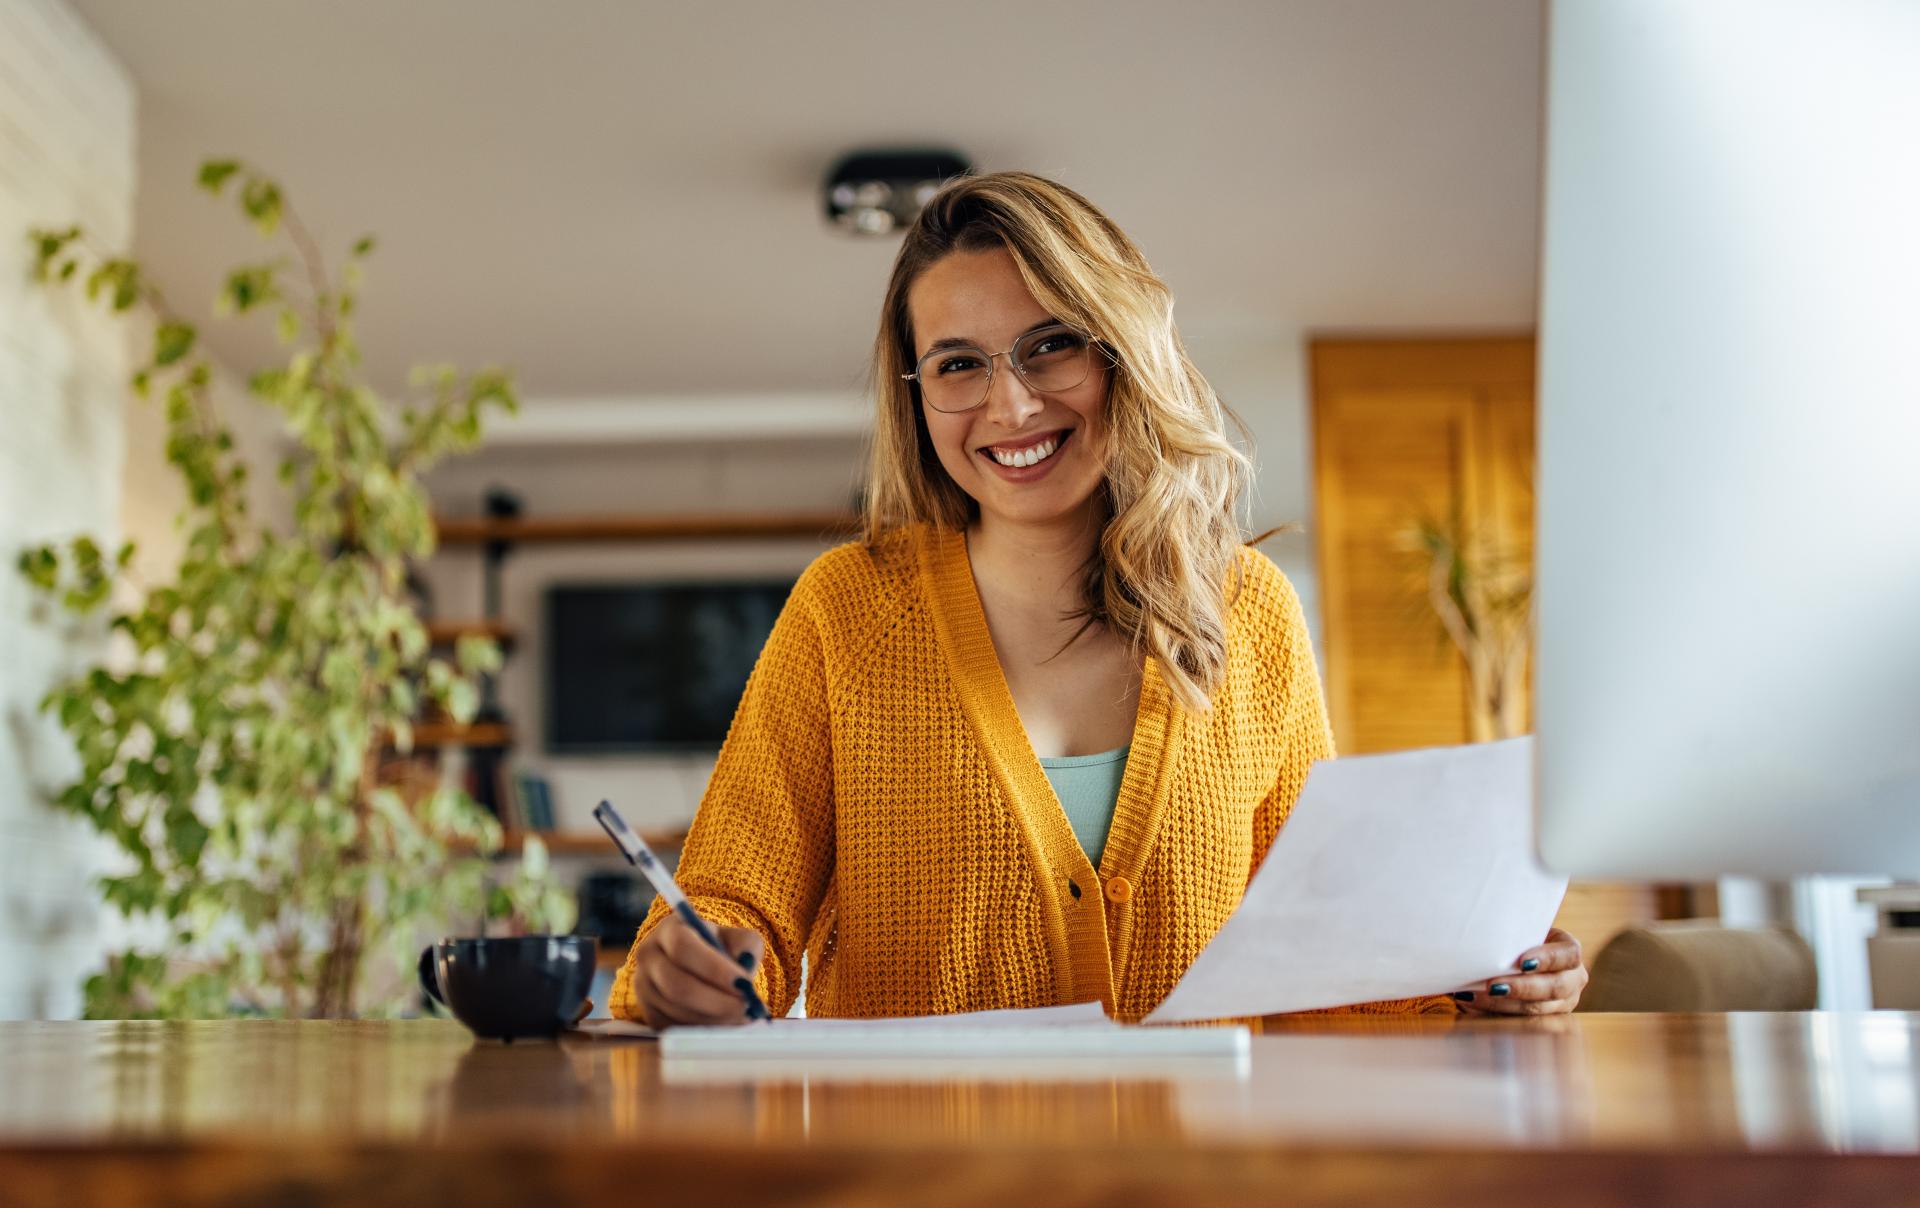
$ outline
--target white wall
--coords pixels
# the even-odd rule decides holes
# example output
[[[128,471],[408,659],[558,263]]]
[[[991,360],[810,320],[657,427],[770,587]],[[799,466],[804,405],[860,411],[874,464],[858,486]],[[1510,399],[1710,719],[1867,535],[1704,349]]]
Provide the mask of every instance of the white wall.
[[[184,545],[176,519],[186,500],[177,473],[164,459],[165,425],[160,404],[135,398],[125,385],[136,351],[150,339],[154,320],[142,314],[113,316],[74,289],[48,290],[29,283],[28,227],[80,224],[97,250],[113,254],[132,247],[137,93],[123,68],[60,0],[15,0],[0,7],[0,330],[0,1018],[62,1017],[78,1012],[80,984],[107,945],[124,939],[126,928],[99,907],[92,880],[112,856],[86,825],[47,807],[46,800],[78,767],[63,732],[36,707],[51,686],[108,653],[99,633],[81,631],[35,605],[13,565],[21,548],[88,534],[109,549],[128,539],[139,547],[130,581],[146,586],[169,577]],[[272,414],[246,398],[234,376],[215,364],[213,397],[242,454],[256,465],[248,496],[257,518],[283,527],[290,514],[272,472],[279,449]],[[163,185],[190,191],[191,180]]]
[[[120,531],[124,382],[128,369],[128,328],[67,291],[57,296],[28,283],[27,227],[79,221],[110,249],[130,246],[135,180],[135,92],[124,70],[59,0],[13,0],[0,8],[0,317],[0,615],[0,1018],[63,1016],[77,1011],[81,976],[97,956],[101,919],[87,873],[98,865],[99,848],[83,825],[52,813],[37,795],[67,776],[75,764],[56,726],[36,709],[43,692],[99,649],[97,638],[75,637],[36,615],[13,564],[21,547],[89,532],[113,542]]]
[[[850,508],[864,462],[859,441],[836,438],[492,447],[439,468],[428,480],[438,512],[476,515],[484,490],[497,483],[521,495],[531,516],[830,510]],[[545,754],[542,595],[553,584],[794,575],[826,545],[804,539],[731,543],[522,547],[509,558],[503,580],[504,614],[520,633],[499,683],[502,702],[517,729],[514,764],[540,771],[554,784],[557,824],[564,829],[591,829],[590,809],[602,797],[611,798],[637,826],[672,827],[690,821],[711,770],[712,755],[558,757]],[[1189,338],[1194,359],[1253,431],[1257,473],[1251,518],[1256,530],[1308,519],[1310,493],[1305,388],[1298,332],[1259,339]],[[425,571],[438,615],[455,620],[480,615],[482,556],[477,546],[445,547]],[[1308,536],[1277,537],[1262,547],[1295,580],[1317,631],[1317,597]],[[685,401],[606,406],[698,406]]]
[[[1305,361],[1306,332],[1294,328],[1250,336],[1203,332],[1186,332],[1190,354],[1223,400],[1240,416],[1250,430],[1255,473],[1250,502],[1250,528],[1256,533],[1284,525],[1298,525],[1301,531],[1273,537],[1259,547],[1289,576],[1298,591],[1317,647],[1320,640],[1321,620],[1311,527],[1313,494],[1310,416]]]

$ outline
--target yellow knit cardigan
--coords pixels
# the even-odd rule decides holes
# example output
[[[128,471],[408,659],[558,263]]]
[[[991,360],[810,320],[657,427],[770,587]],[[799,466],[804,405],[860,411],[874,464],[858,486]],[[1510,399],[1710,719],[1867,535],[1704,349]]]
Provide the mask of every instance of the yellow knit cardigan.
[[[1117,1019],[1138,1020],[1162,1000],[1234,909],[1301,789],[1312,761],[1332,756],[1331,736],[1305,622],[1293,587],[1263,554],[1242,551],[1242,585],[1230,611],[1229,674],[1206,717],[1177,709],[1152,659],[1147,659],[1131,750],[1100,868],[1088,862],[1026,737],[991,642],[961,533],[913,525],[870,547],[853,543],[823,554],[800,578],[755,666],[689,835],[676,876],[698,912],[720,925],[756,928],[768,941],[757,987],[777,1017],[795,1003],[805,951],[809,1016],[895,1017],[1100,1000]],[[615,981],[609,1008],[617,1018],[644,1019],[632,990],[633,952]],[[1455,1011],[1445,996],[1360,1007],[1375,1011]],[[657,900],[640,936],[665,917]]]

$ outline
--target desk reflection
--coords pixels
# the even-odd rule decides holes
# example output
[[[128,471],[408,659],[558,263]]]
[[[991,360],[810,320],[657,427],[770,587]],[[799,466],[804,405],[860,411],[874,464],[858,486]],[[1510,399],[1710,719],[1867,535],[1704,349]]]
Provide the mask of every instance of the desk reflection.
[[[1314,1027],[1256,1038],[1254,1052],[1256,1075],[1228,1097],[1199,1088],[1183,1088],[1179,1113],[1192,1132],[1220,1137],[1395,1142],[1413,1138],[1435,1143],[1540,1146],[1556,1145],[1589,1135],[1595,1109],[1587,1049],[1576,1030],[1564,1021],[1541,1020],[1526,1028],[1411,1032],[1388,1026]]]
[[[474,1041],[452,1024],[241,1021],[198,1023],[0,1023],[0,1145],[220,1138],[264,1146],[353,1139],[391,1142],[498,1139],[562,1147],[603,1141],[747,1144],[764,1141],[818,1145],[1033,1143],[1074,1147],[1149,1144],[1271,1147],[1296,1142],[1472,1149],[1920,1154],[1920,1014],[1806,1014],[1704,1016],[1592,1016],[1530,1021],[1283,1021],[1255,1038],[1245,1073],[1183,1063],[1140,1077],[1082,1063],[1071,1078],[1045,1067],[950,1069],[908,1077],[851,1065],[826,1079],[746,1069],[691,1082],[669,1072],[651,1042],[567,1038],[558,1043],[505,1045]]]
[[[1920,1148],[1920,1032],[1911,1016],[1891,1011],[1852,1016],[1818,1013],[1785,1017],[1754,1013],[1723,1016],[1736,1115],[1744,1141],[1756,1149],[1816,1148],[1861,1153],[1910,1153]]]

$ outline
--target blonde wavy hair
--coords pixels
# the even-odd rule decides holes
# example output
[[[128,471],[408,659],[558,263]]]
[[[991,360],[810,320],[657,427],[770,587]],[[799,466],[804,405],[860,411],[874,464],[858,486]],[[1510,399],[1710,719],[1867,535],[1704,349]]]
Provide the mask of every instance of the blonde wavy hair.
[[[1105,524],[1085,572],[1083,623],[1067,644],[1098,622],[1156,661],[1176,702],[1203,713],[1227,675],[1227,614],[1238,580],[1242,531],[1233,511],[1250,479],[1250,463],[1223,433],[1228,420],[1245,431],[1191,362],[1174,325],[1171,293],[1130,239],[1106,216],[1075,191],[1030,173],[1003,172],[959,178],[936,194],[906,234],[885,295],[872,368],[877,407],[864,521],[867,542],[912,522],[963,530],[977,515],[977,506],[946,473],[933,448],[915,386],[901,377],[914,370],[916,348],[908,306],[909,289],[925,270],[952,252],[1006,249],[1035,299],[1055,317],[1092,335],[1111,363],[1105,415]]]

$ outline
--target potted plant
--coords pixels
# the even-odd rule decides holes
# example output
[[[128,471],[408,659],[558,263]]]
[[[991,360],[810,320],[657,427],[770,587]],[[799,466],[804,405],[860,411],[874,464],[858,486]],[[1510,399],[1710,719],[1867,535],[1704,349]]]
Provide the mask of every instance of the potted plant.
[[[204,1016],[243,1012],[326,1018],[402,1009],[412,1001],[408,978],[366,995],[368,961],[382,952],[409,970],[421,936],[450,925],[467,932],[486,916],[537,931],[571,926],[571,899],[548,881],[544,850],[531,838],[516,876],[490,883],[501,828],[458,787],[443,781],[409,793],[387,770],[411,748],[412,720],[431,706],[465,722],[476,708],[475,677],[499,665],[491,642],[463,638],[452,661],[435,655],[406,587],[410,562],[430,555],[436,537],[419,474],[438,459],[476,445],[487,413],[517,407],[509,375],[438,368],[415,373],[419,398],[395,414],[362,374],[353,321],[370,237],[359,240],[335,270],[272,179],[234,160],[202,165],[199,185],[238,207],[283,252],[227,274],[218,309],[275,321],[286,358],[247,379],[251,396],[279,413],[295,450],[277,467],[293,517],[288,532],[260,522],[247,507],[247,465],[212,403],[213,371],[194,323],[172,308],[133,259],[92,249],[80,228],[32,231],[39,281],[78,288],[119,314],[154,316],[152,344],[130,384],[165,408],[167,459],[186,485],[185,552],[171,580],[120,593],[133,549],[108,552],[90,538],[22,552],[18,567],[38,589],[39,605],[109,634],[108,657],[52,691],[44,702],[76,745],[82,770],[56,797],[58,807],[88,819],[124,859],[100,884],[106,901],[135,920],[136,942],[112,954],[84,988],[91,1017]]]
[[[1478,533],[1468,524],[1457,501],[1444,520],[1423,516],[1412,525],[1406,541],[1415,552],[1425,603],[1467,665],[1473,698],[1470,723],[1473,742],[1507,738],[1526,732],[1525,693],[1531,645],[1532,613],[1532,579],[1529,558]]]

